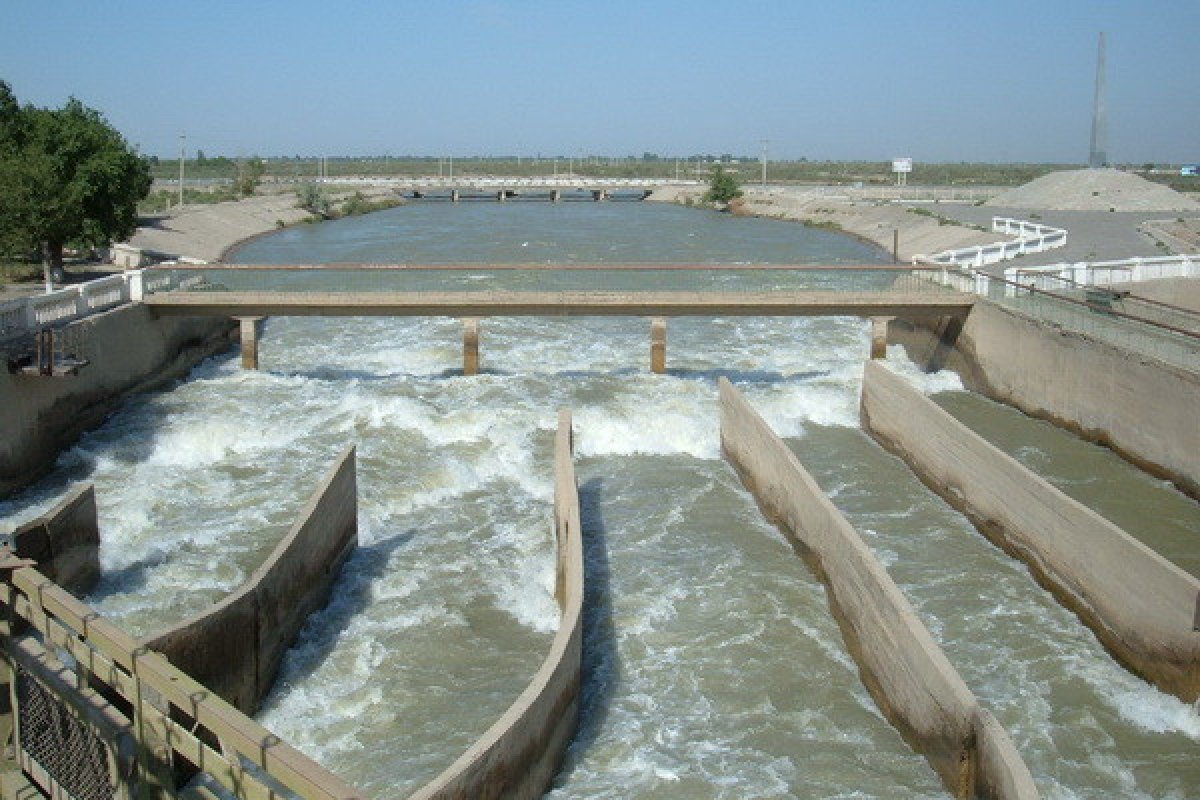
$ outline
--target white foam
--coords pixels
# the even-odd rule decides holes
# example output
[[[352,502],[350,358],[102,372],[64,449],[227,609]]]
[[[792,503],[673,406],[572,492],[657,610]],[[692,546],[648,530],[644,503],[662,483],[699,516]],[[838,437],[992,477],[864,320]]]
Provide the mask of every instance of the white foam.
[[[889,345],[887,349],[887,366],[895,373],[905,378],[923,393],[929,395],[944,392],[964,390],[961,376],[952,370],[946,369],[931,373],[927,373],[909,359],[902,345]]]

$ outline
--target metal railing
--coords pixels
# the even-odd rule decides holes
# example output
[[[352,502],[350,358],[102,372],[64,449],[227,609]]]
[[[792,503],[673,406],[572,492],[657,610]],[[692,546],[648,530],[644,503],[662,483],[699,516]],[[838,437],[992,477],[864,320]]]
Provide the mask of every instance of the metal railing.
[[[1079,285],[1108,287],[1135,282],[1167,278],[1200,276],[1200,254],[1185,254],[1176,256],[1133,258],[1113,261],[1062,263],[1051,265],[1006,268],[1005,279],[1025,284],[1032,282],[1040,288],[1044,288],[1040,281],[1051,281],[1055,278],[1068,280]]]
[[[357,791],[171,665],[162,655],[138,646],[136,640],[32,568],[9,557],[0,566],[5,579],[0,588],[5,614],[0,630],[0,657],[10,669],[10,694],[16,724],[13,745],[23,768],[48,796],[107,797],[187,797],[176,784],[177,773],[198,773],[237,799],[254,800],[292,796],[314,800],[360,798]],[[45,742],[46,728],[36,720],[52,717],[58,726],[55,742]],[[69,755],[76,750],[88,759],[86,765]]]
[[[556,291],[645,292],[668,291],[722,292],[790,291],[920,293],[945,290],[936,282],[914,277],[921,270],[940,271],[942,266],[919,267],[882,265],[787,265],[665,264],[458,264],[248,265],[159,266],[147,268],[142,283],[144,295],[165,291],[182,290],[212,292],[403,292]]]
[[[922,277],[962,291],[971,291],[980,296],[1026,315],[1192,372],[1200,372],[1200,329],[1196,324],[1197,316],[1188,311],[1160,304],[1130,310],[1121,306],[1123,298],[1108,291],[1088,291],[1086,286],[1073,292],[1057,291],[1031,284],[1026,284],[968,269],[956,270],[949,268],[940,272],[922,272]],[[1165,310],[1182,315],[1168,319]]]
[[[1004,217],[992,217],[992,231],[1017,236],[1013,240],[947,250],[931,255],[918,255],[913,258],[913,264],[941,264],[953,266],[978,268],[1028,254],[1041,252],[1065,246],[1068,234],[1067,230],[1028,221]]]

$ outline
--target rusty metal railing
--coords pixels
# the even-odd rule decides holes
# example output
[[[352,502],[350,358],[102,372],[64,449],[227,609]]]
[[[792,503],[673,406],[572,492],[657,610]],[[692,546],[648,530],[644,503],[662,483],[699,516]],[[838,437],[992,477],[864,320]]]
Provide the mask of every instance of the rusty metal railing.
[[[292,796],[312,800],[347,800],[361,796],[356,790],[197,683],[157,653],[138,646],[136,640],[25,563],[6,555],[0,563],[0,603],[5,615],[0,627],[0,660],[7,674],[15,724],[10,734],[24,772],[48,795],[104,798],[189,796],[178,783],[199,773],[234,797],[255,800]],[[45,725],[33,725],[33,713],[53,716],[62,734],[59,741],[45,743]],[[92,765],[80,776],[80,758],[57,758],[66,740]]]

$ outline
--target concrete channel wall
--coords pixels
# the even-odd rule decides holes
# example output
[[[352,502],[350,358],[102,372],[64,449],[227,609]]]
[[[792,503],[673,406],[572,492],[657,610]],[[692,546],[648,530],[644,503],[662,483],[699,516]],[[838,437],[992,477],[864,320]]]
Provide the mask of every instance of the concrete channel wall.
[[[499,798],[522,800],[541,797],[547,791],[577,727],[582,655],[583,554],[578,493],[573,463],[570,411],[563,410],[559,415],[555,447],[554,529],[557,542],[557,570],[556,597],[561,609],[560,625],[545,660],[525,690],[493,726],[443,773],[413,795],[413,800],[492,800]]]
[[[994,542],[1027,564],[1037,579],[1096,633],[1101,642],[1125,665],[1166,692],[1192,703],[1200,694],[1200,619],[1200,582],[1099,515],[1070,498],[971,431],[883,365],[873,361],[866,366],[862,398],[863,426],[883,445],[903,458],[922,480],[968,517]]]
[[[268,558],[239,589],[217,604],[165,631],[142,640],[141,644],[166,656],[171,663],[246,714],[253,714],[271,687],[283,655],[310,614],[324,606],[344,562],[357,544],[357,501],[355,448],[351,448],[344,452],[305,505],[294,525]]]
[[[768,518],[780,527],[826,585],[833,614],[841,627],[848,649],[859,665],[862,680],[884,713],[914,747],[925,755],[955,798],[1038,798],[1038,793],[1027,768],[1007,734],[975,698],[873,553],[783,442],[725,378],[720,379],[721,447]]]
[[[981,299],[970,312],[954,346],[935,344],[935,334],[917,324],[894,321],[888,335],[908,348],[910,356],[931,370],[947,366],[959,372],[970,389],[1067,429],[1087,439],[1105,444],[1139,467],[1174,482],[1185,493],[1200,500],[1200,427],[1196,417],[1197,399],[1200,395],[1200,376],[1025,316]]]
[[[75,488],[57,505],[39,517],[20,526],[10,535],[11,547],[17,557],[34,561],[39,572],[60,586],[78,596],[88,592],[99,576],[99,535],[96,503],[93,485],[87,484]]]
[[[73,376],[59,377],[12,375],[0,365],[0,495],[0,499],[28,485],[50,470],[61,451],[73,443],[84,432],[99,425],[125,396],[183,377],[198,361],[228,347],[233,326],[230,320],[206,318],[156,318],[144,305],[123,306],[70,324],[72,333],[83,346],[83,355],[90,363]]]

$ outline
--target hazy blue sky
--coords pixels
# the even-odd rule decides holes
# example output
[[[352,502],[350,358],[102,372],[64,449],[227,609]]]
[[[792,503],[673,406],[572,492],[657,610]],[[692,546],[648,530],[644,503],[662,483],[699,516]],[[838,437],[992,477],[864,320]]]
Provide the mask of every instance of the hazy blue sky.
[[[56,106],[71,94],[100,109],[145,153],[176,153],[180,131],[187,131],[188,146],[214,154],[610,154],[757,153],[765,137],[774,156],[881,159],[904,154],[920,160],[1086,161],[1098,31],[1109,33],[1109,154],[1115,161],[1200,161],[1200,0],[992,2],[837,2],[668,2],[605,0],[590,2],[419,1],[241,2],[4,0],[0,7],[0,73],[21,100]]]

